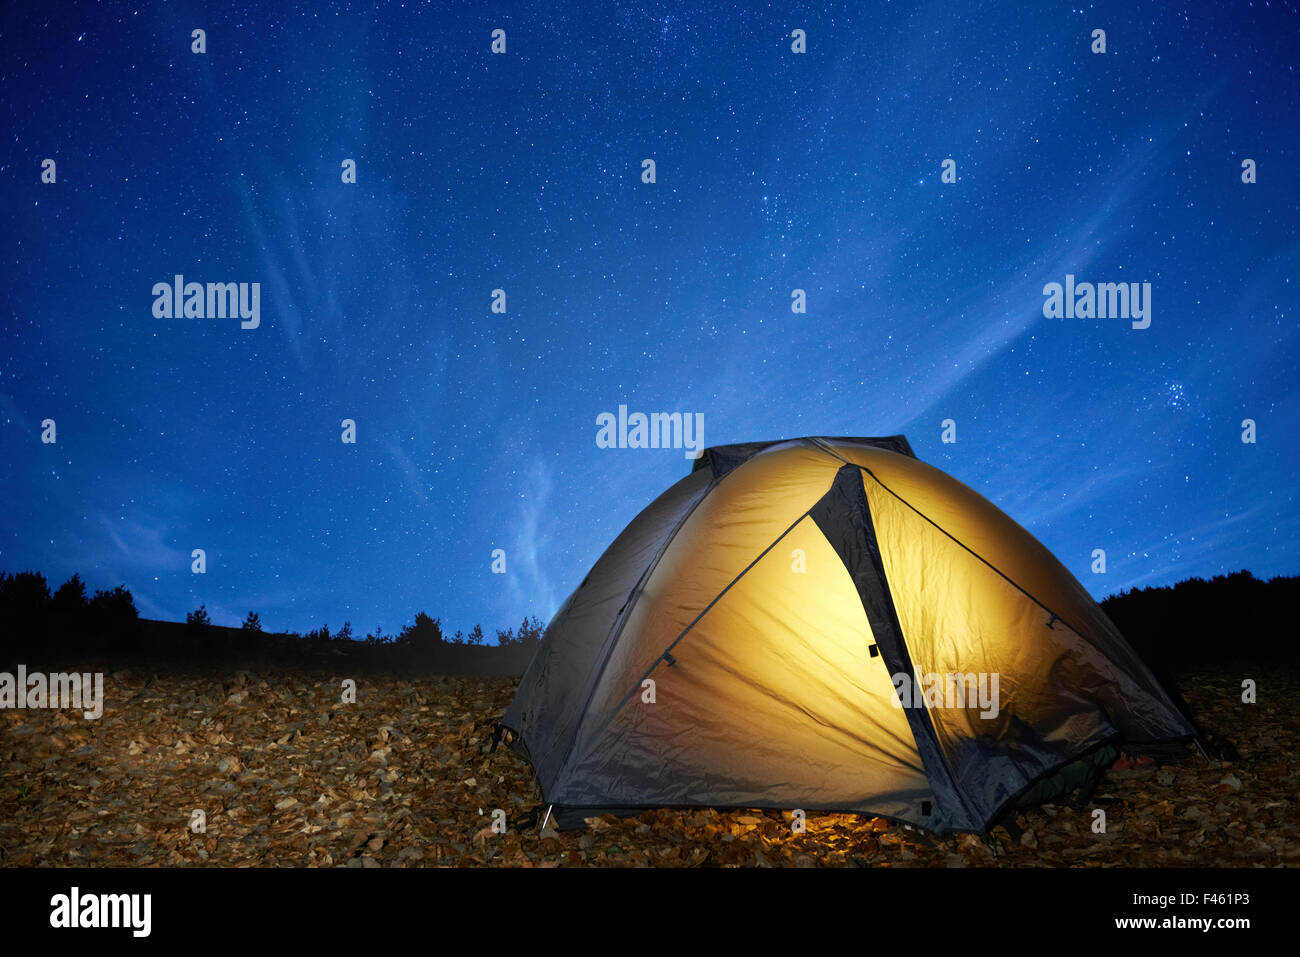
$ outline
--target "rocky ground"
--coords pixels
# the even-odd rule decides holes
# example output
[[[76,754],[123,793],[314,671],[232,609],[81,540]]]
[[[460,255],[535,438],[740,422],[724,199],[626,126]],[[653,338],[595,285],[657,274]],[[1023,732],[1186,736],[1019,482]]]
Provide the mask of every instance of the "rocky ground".
[[[97,722],[67,710],[0,710],[0,866],[563,866],[1271,866],[1300,864],[1298,674],[1270,674],[1258,704],[1240,703],[1240,676],[1217,672],[1182,675],[1179,686],[1204,725],[1229,738],[1240,751],[1240,762],[1189,760],[1173,765],[1111,771],[1085,810],[1049,805],[1018,816],[1019,834],[996,830],[997,854],[976,837],[933,838],[874,818],[809,814],[806,834],[792,834],[788,814],[759,811],[651,811],[632,819],[596,818],[588,830],[558,833],[520,824],[541,800],[526,763],[503,746],[487,754],[492,727],[514,694],[513,679],[359,677],[356,704],[341,704],[341,678],[321,674],[243,673],[223,678],[126,672],[105,675],[105,711]],[[1107,811],[1106,834],[1093,834],[1091,808]],[[504,809],[508,833],[493,834],[491,814]]]

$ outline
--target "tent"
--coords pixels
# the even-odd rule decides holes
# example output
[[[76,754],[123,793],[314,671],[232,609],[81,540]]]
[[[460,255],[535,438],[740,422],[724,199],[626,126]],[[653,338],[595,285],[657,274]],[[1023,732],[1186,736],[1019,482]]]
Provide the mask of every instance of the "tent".
[[[624,814],[651,807],[743,807],[857,812],[882,816],[937,832],[986,833],[1001,811],[1043,778],[1108,744],[1169,742],[1193,737],[1194,730],[1085,589],[1045,547],[981,495],[915,457],[904,436],[877,438],[809,438],[707,448],[691,472],[648,506],[617,537],[553,618],[501,724],[507,743],[530,762],[546,803],[562,828],[599,813]]]

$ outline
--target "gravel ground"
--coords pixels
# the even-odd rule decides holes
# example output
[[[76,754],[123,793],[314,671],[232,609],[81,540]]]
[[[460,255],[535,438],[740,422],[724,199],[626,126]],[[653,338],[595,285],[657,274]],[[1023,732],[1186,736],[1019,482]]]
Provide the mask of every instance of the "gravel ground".
[[[492,727],[512,698],[514,679],[358,677],[355,703],[343,703],[343,675],[240,672],[233,676],[161,675],[126,671],[105,675],[104,717],[89,721],[73,710],[0,710],[0,865],[5,866],[754,866],[1274,866],[1300,863],[1297,674],[1272,671],[1259,704],[1240,703],[1240,677],[1217,671],[1182,675],[1179,686],[1204,725],[1234,741],[1241,761],[1208,761],[1198,756],[1173,765],[1111,771],[1085,809],[1048,805],[1019,815],[1017,837],[996,829],[997,853],[973,835],[936,838],[876,819],[853,815],[809,814],[805,834],[792,834],[788,813],[768,811],[650,811],[631,819],[595,818],[587,830],[558,833],[523,822],[541,801],[527,764],[503,746],[487,754]],[[1106,833],[1092,833],[1092,808],[1106,810]],[[507,833],[493,833],[492,813],[505,811]]]

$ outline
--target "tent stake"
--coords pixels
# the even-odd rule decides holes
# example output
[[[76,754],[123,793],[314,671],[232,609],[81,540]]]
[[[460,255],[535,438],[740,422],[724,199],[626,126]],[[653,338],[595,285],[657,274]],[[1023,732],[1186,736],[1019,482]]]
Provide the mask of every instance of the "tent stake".
[[[541,828],[544,831],[549,820],[550,815],[553,808],[553,804],[548,806],[548,809],[542,823]]]

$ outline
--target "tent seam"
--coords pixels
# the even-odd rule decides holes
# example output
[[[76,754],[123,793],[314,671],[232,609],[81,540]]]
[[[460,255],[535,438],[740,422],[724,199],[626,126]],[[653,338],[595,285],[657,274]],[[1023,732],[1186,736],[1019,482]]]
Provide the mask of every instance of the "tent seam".
[[[770,450],[770,446],[759,451],[721,476],[712,479],[706,491],[682,519],[667,538],[664,545],[632,591],[625,606],[626,613],[621,617],[607,643],[601,662],[583,705],[582,713],[585,715],[615,648],[636,603],[635,599],[653,574],[666,551],[694,512],[716,489],[722,481]],[[724,588],[668,647],[655,659],[650,668],[634,685],[632,691],[625,695],[596,733],[600,735],[633,696],[640,685],[655,669],[664,658],[723,596],[760,560],[811,513],[814,504],[774,540],[730,583]],[[580,721],[561,761],[557,764],[556,779],[558,781],[571,757],[582,727]],[[782,440],[771,445],[779,445],[799,440]]]
[[[595,672],[579,715],[585,716],[613,652],[636,604],[636,599],[657,568],[660,561],[684,525],[699,507],[715,490],[723,479],[714,477],[710,481],[704,492],[672,530],[629,594],[619,619],[606,639],[599,666]],[[582,719],[580,718],[562,758],[556,765],[554,783],[558,785],[566,767],[582,728]]]
[[[1049,614],[1052,620],[1060,622],[1082,638],[1084,634],[1069,621],[1055,612],[1030,592],[965,543],[923,512],[909,501],[887,485],[868,467],[854,464],[855,467],[866,473],[884,489],[926,521],[985,565],[1028,598],[1041,609]]]
[[[622,698],[596,732],[597,737],[603,733],[610,723],[636,694],[641,685],[667,656],[721,599],[735,585],[768,553],[811,513],[813,505],[774,540],[744,569],[714,597],[696,617],[653,661],[650,667],[633,685],[632,689]],[[570,755],[566,754],[566,761]]]
[[[961,811],[965,819],[974,825],[982,819],[959,780],[938,737],[937,729],[927,701],[914,722],[910,709],[907,713],[907,722],[914,739],[914,743],[935,800],[942,806],[948,790],[955,797],[959,808],[944,808],[950,819],[955,809]],[[876,522],[861,478],[852,485],[853,506],[861,512],[868,544],[877,559],[870,562],[872,575],[879,583],[884,604],[885,620],[881,622],[886,632],[893,632],[904,660],[895,663],[914,669],[909,643],[898,614],[876,529]],[[877,643],[882,645],[882,656],[889,647],[875,631],[876,623],[872,621],[865,596],[859,587],[859,594],[869,626]],[[864,470],[862,466],[847,462],[837,475],[837,480],[849,468]],[[927,751],[932,751],[937,768],[927,758]],[[942,788],[936,788],[937,775],[942,775]],[[845,564],[851,578],[854,571]]]

